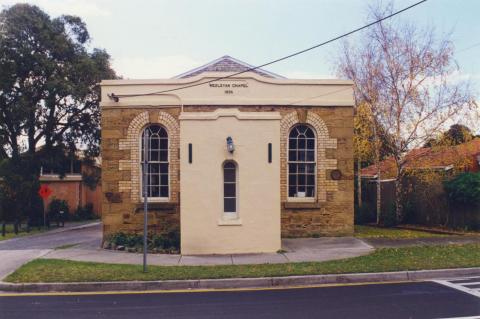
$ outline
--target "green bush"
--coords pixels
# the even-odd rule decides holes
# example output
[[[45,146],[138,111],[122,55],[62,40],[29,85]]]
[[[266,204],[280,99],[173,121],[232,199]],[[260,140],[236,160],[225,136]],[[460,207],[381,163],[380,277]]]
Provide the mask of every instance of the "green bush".
[[[383,211],[382,212],[381,216],[382,222],[385,227],[392,227],[396,225],[397,223],[396,214],[396,210],[395,203],[391,203],[388,207],[388,208]]]
[[[180,234],[179,230],[175,230],[168,233],[167,237],[169,238],[171,247],[180,247]]]
[[[97,217],[93,211],[93,205],[92,203],[88,203],[84,206],[79,206],[76,211],[73,217],[75,220],[89,220],[97,218]]]
[[[469,206],[478,206],[480,203],[480,173],[468,173],[463,173],[456,176],[453,179],[445,181],[444,186],[445,190],[448,196],[449,201],[453,203]]]
[[[178,253],[180,248],[180,235],[178,230],[175,230],[163,235],[153,234],[148,234],[147,243],[149,250],[158,252],[167,253]],[[109,237],[107,241],[109,246],[112,248],[118,248],[118,246],[122,246],[125,248],[134,248],[138,250],[143,249],[143,234],[117,232]]]
[[[64,221],[69,219],[69,208],[68,203],[64,200],[53,198],[48,207],[48,217],[50,221],[60,221],[64,220]],[[59,213],[63,210],[63,214]]]
[[[113,234],[109,240],[110,242],[111,243],[117,246],[125,246],[127,243],[127,237],[130,236],[125,233],[121,232],[116,232],[118,233]]]

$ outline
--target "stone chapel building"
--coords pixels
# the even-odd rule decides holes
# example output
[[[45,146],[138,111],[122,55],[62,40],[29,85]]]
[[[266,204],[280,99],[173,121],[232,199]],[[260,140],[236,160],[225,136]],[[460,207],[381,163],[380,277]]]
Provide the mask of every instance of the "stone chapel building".
[[[182,254],[209,254],[274,252],[281,248],[281,237],[341,236],[353,234],[353,83],[345,80],[306,80],[288,79],[262,69],[256,69],[224,79],[216,80],[253,67],[227,55],[205,65],[171,79],[151,80],[105,80],[101,82],[102,136],[102,187],[103,191],[102,216],[105,236],[118,231],[131,232],[143,232],[143,218],[142,165],[144,150],[143,136],[147,134],[148,169],[147,182],[149,213],[149,230],[160,233],[180,229]]]

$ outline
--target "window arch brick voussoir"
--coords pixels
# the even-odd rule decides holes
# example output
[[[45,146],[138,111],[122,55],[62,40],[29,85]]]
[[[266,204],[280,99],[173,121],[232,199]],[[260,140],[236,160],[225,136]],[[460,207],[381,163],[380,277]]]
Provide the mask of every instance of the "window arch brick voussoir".
[[[338,185],[337,181],[327,180],[326,169],[337,169],[337,159],[327,159],[325,149],[330,148],[337,149],[337,139],[330,138],[328,128],[325,123],[318,114],[311,112],[307,112],[306,123],[315,129],[317,136],[317,200],[324,203],[327,199],[327,191],[334,191],[338,190]],[[288,135],[291,128],[295,125],[300,123],[298,117],[297,112],[291,112],[283,117],[281,124],[281,168],[281,180],[284,181],[281,186],[281,197],[282,201],[286,201],[288,197],[287,192],[288,180],[286,175],[287,173],[287,149]]]
[[[130,181],[119,181],[119,188],[124,192],[130,192],[132,202],[136,202],[140,201],[139,182],[140,182],[139,147],[139,137],[143,128],[149,124],[159,124],[165,127],[169,136],[169,153],[171,158],[176,159],[178,156],[178,134],[179,126],[177,120],[167,112],[159,111],[155,122],[150,122],[149,113],[146,111],[139,114],[131,121],[127,130],[127,137],[119,140],[119,150],[130,150],[130,159],[125,159],[119,160],[119,170],[130,170],[131,177]],[[177,175],[178,165],[172,165],[171,169],[170,180],[171,185],[176,184],[171,178]],[[172,188],[170,201],[177,201],[177,194]]]

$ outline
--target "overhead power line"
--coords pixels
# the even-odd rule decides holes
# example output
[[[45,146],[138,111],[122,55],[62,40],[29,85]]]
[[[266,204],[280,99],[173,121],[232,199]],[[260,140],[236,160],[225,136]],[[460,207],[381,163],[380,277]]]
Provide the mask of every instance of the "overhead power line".
[[[422,0],[400,10],[379,19],[363,26],[323,42],[310,47],[277,59],[254,67],[248,68],[242,71],[237,72],[226,76],[216,78],[208,81],[197,83],[175,88],[159,91],[147,93],[138,94],[134,94],[116,95],[113,92],[109,97],[117,101],[122,97],[132,97],[156,95],[182,90],[189,88],[211,83],[214,82],[231,78],[244,73],[256,70],[275,63],[288,59],[307,52],[341,39],[368,28],[383,21],[391,18],[415,7],[427,1],[428,0]]]
[[[462,49],[458,51],[457,52],[457,53],[461,53],[477,47],[480,46],[480,42],[479,42],[477,43],[476,43],[472,45],[471,45],[468,47]]]

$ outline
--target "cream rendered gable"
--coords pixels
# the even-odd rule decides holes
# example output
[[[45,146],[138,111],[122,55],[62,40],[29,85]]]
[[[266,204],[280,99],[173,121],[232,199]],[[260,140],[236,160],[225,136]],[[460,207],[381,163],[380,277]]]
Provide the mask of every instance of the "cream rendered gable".
[[[352,82],[344,80],[313,80],[275,79],[262,77],[255,73],[249,72],[227,79],[220,80],[209,83],[204,83],[225,76],[225,73],[203,73],[194,77],[182,79],[154,80],[102,80],[102,100],[101,105],[104,109],[112,107],[117,109],[124,107],[130,108],[138,106],[176,106],[180,108],[184,105],[252,105],[293,106],[297,105],[316,106],[353,106]],[[113,93],[121,98],[118,103],[107,96]],[[186,86],[192,86],[187,89],[174,90]]]

